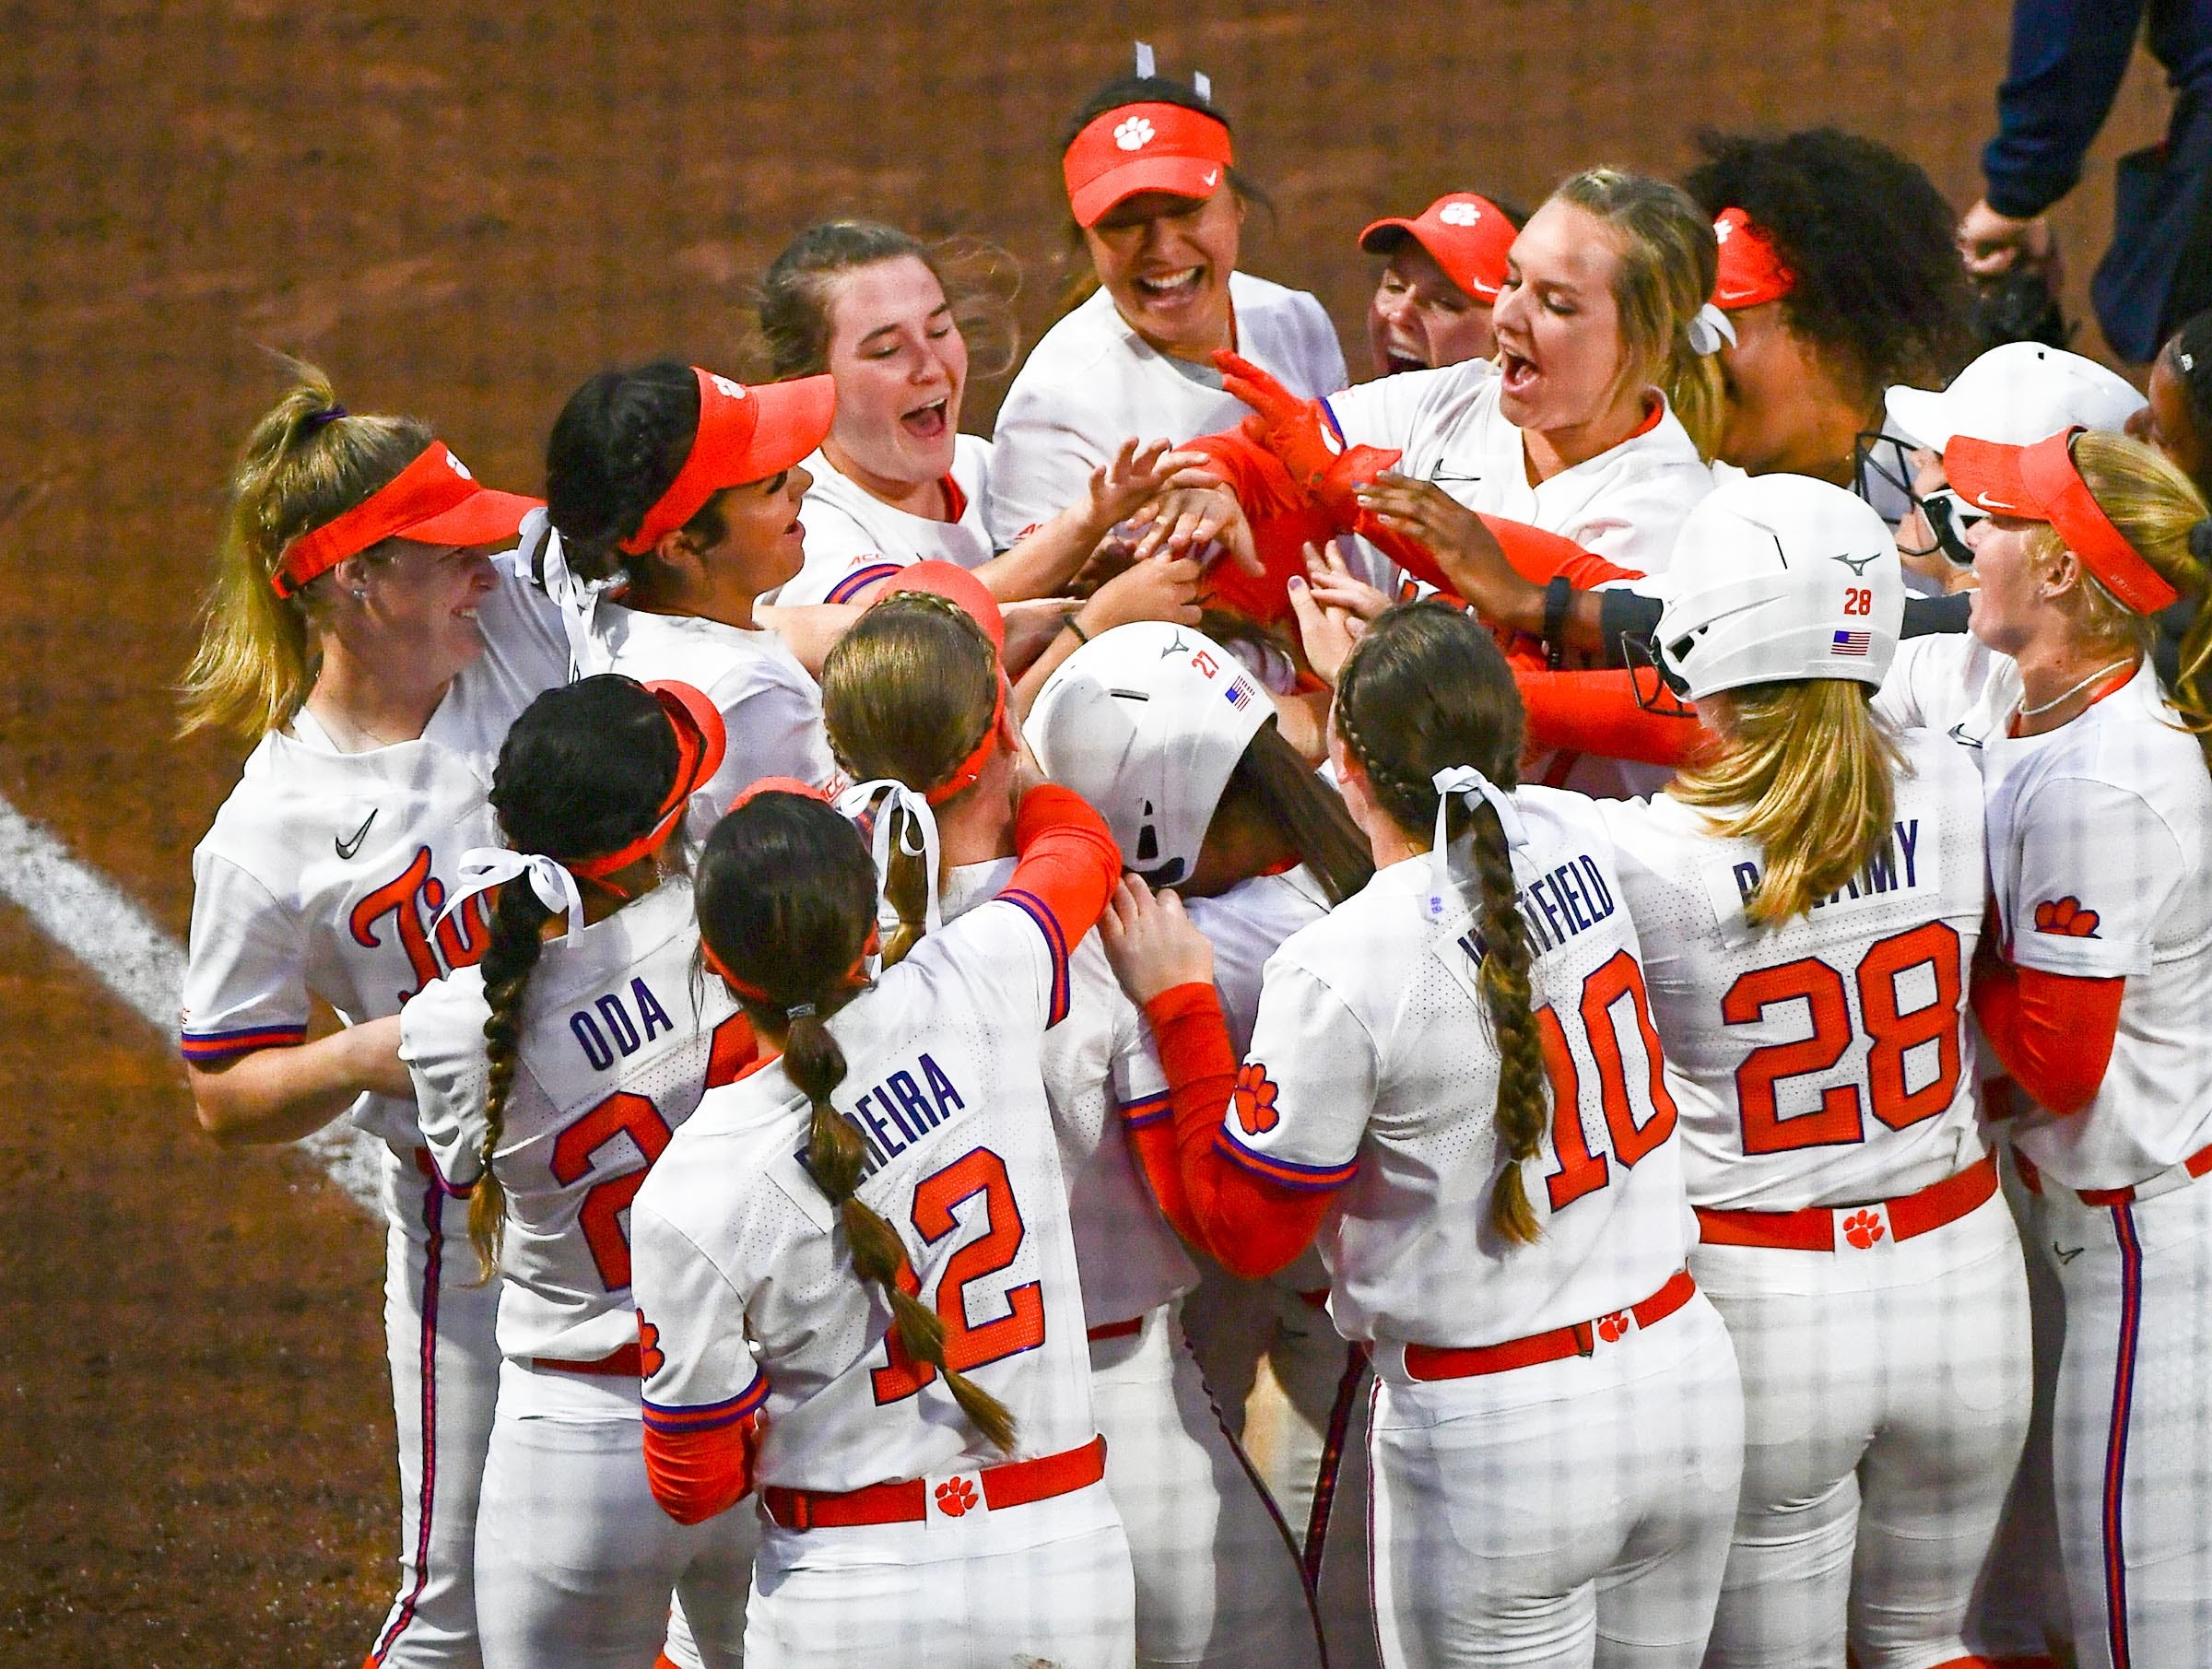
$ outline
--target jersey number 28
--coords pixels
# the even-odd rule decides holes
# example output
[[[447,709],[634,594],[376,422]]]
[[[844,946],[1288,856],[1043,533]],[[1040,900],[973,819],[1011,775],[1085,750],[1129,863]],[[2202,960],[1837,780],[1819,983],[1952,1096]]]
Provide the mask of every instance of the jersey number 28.
[[[1018,1254],[1026,1230],[1003,1159],[990,1149],[978,1147],[923,1180],[913,1191],[910,1219],[925,1244],[935,1244],[960,1227],[953,1208],[981,1193],[983,1233],[951,1252],[939,1273],[934,1299],[924,1292],[911,1264],[902,1261],[897,1278],[900,1288],[935,1308],[945,1322],[944,1357],[948,1367],[964,1373],[1043,1344],[1045,1322],[1041,1283],[1032,1280],[1004,1291],[1005,1314],[978,1325],[970,1320],[968,1287],[1006,1269]],[[885,1338],[889,1365],[871,1371],[876,1402],[881,1406],[912,1396],[935,1378],[935,1369],[907,1355],[894,1328]]]
[[[1873,1111],[1884,1126],[1900,1131],[1946,1110],[1954,1099],[1961,1071],[1959,1005],[1961,990],[1961,941],[1949,924],[1936,920],[1870,946],[1854,972],[1862,1026],[1871,1042],[1865,1075]],[[1864,1138],[1861,1093],[1855,1083],[1834,1084],[1822,1091],[1818,1108],[1786,1117],[1779,1112],[1776,1086],[1783,1078],[1831,1071],[1854,1041],[1843,975],[1818,958],[1808,958],[1742,975],[1722,999],[1722,1018],[1731,1026],[1759,1023],[1771,1005],[1804,1000],[1813,1026],[1810,1037],[1756,1049],[1738,1067],[1735,1080],[1747,1155],[1774,1154],[1810,1146],[1856,1144]],[[1932,969],[1933,999],[1922,1005],[1905,1010],[1899,987],[1900,976],[1923,965]],[[1936,1071],[1919,1089],[1907,1089],[1907,1052],[1934,1044]]]

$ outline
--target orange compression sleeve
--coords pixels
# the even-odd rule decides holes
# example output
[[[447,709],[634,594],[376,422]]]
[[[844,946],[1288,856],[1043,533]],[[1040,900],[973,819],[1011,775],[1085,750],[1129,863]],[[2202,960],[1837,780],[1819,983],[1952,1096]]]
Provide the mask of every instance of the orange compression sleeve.
[[[2039,1106],[2059,1115],[2076,1114],[2088,1106],[2100,1089],[2115,1044],[2125,981],[2058,975],[2030,968],[2019,968],[1994,958],[1978,960],[1970,993],[1975,1017],[2008,1075]]]
[[[665,1512],[681,1524],[697,1524],[727,1510],[750,1491],[760,1428],[757,1415],[748,1415],[734,1424],[700,1429],[667,1431],[647,1423],[642,1437],[650,1491]]]
[[[1236,1275],[1256,1279],[1288,1264],[1311,1243],[1334,1195],[1334,1190],[1297,1190],[1264,1179],[1232,1163],[1219,1147],[1222,1122],[1234,1087],[1237,1064],[1215,990],[1209,982],[1174,987],[1146,1003],[1174,1108],[1175,1171],[1199,1245]],[[1154,1178],[1155,1192],[1168,1210],[1159,1179]],[[1139,1151],[1151,1177],[1154,1163]]]
[[[1629,670],[1551,672],[1515,663],[1512,668],[1525,711],[1529,746],[1677,768],[1691,761],[1712,739],[1693,711],[1662,688],[1654,709],[1639,703]]]

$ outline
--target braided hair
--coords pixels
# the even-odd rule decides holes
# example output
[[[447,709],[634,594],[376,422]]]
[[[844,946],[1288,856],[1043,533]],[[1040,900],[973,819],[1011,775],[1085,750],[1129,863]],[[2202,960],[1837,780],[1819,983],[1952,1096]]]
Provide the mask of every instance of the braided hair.
[[[665,711],[652,693],[628,677],[603,674],[544,692],[517,719],[501,747],[489,798],[512,849],[570,864],[618,850],[649,831],[679,769],[678,747]],[[481,968],[488,1015],[484,1027],[488,1078],[480,1177],[470,1200],[469,1234],[485,1281],[495,1272],[507,1203],[494,1166],[518,1062],[524,999],[551,913],[525,880],[500,887]]]
[[[1431,779],[1441,769],[1470,764],[1509,793],[1516,786],[1524,721],[1517,687],[1489,631],[1470,617],[1440,602],[1423,601],[1394,606],[1380,616],[1355,647],[1340,675],[1335,708],[1335,727],[1352,758],[1365,771],[1378,804],[1406,835],[1426,842],[1433,829],[1439,796]],[[1495,1117],[1507,1159],[1490,1192],[1489,1218],[1492,1229],[1509,1242],[1530,1243],[1540,1231],[1522,1178],[1523,1163],[1537,1155],[1549,1111],[1542,1037],[1533,1008],[1531,946],[1521,919],[1506,835],[1496,810],[1484,801],[1470,811],[1456,797],[1447,810],[1447,838],[1455,841],[1471,829],[1484,952],[1478,977],[1500,1063]]]
[[[695,371],[681,361],[665,358],[636,368],[598,372],[572,394],[556,420],[547,446],[547,519],[560,536],[565,558],[572,571],[587,581],[637,574],[653,555],[629,556],[617,548],[643,524],[646,516],[683,467],[698,434],[700,397]],[[720,543],[727,528],[712,496],[681,531],[701,550]]]
[[[931,593],[899,593],[870,607],[829,652],[821,679],[825,726],[838,765],[855,782],[890,778],[924,794],[943,782],[982,744],[997,711],[1000,674],[996,652],[981,626],[955,603]],[[923,935],[936,876],[926,874],[922,857],[906,852],[900,835],[905,810],[893,806],[879,814],[895,819],[883,893],[897,913],[900,925],[883,949],[883,967],[896,965]]]
[[[783,1072],[812,1106],[804,1164],[836,1210],[855,1271],[888,1302],[900,1345],[911,1360],[936,1373],[975,1427],[1003,1452],[1014,1447],[1014,1419],[1003,1404],[947,1363],[945,1319],[911,1292],[912,1270],[896,1231],[856,1193],[865,1175],[865,1147],[858,1132],[830,1099],[847,1073],[846,1060],[827,1022],[865,987],[860,968],[876,914],[876,879],[869,853],[857,829],[828,805],[801,794],[768,791],[745,801],[716,826],[700,863],[697,901],[702,941],[759,1033],[784,1032]]]

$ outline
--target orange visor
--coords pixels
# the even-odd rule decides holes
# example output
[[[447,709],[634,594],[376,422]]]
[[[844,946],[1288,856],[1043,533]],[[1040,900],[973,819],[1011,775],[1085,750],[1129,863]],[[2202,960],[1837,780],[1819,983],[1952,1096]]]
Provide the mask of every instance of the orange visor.
[[[624,554],[640,555],[653,548],[663,535],[688,523],[718,490],[779,476],[813,453],[828,434],[834,410],[834,380],[827,374],[750,387],[694,366],[700,394],[699,426],[688,455],[674,480],[648,511],[637,531],[618,547]]]
[[[1232,162],[1230,128],[1217,117],[1176,104],[1142,102],[1121,106],[1100,114],[1081,129],[1064,154],[1064,178],[1074,217],[1080,227],[1090,227],[1120,202],[1145,192],[1159,192],[1196,199],[1209,198],[1218,190]]]
[[[1752,223],[1743,209],[1731,207],[1724,209],[1713,224],[1719,246],[1719,267],[1712,302],[1724,311],[1734,311],[1784,298],[1794,290],[1795,275],[1782,263],[1769,236]]]
[[[2140,616],[2154,615],[2175,602],[2180,594],[2142,558],[2100,507],[2071,457],[2072,439],[2084,430],[2077,427],[2024,447],[1955,436],[1942,455],[1949,486],[1967,500],[1992,513],[2049,523],[2083,564],[2124,607]]]
[[[288,542],[270,581],[278,597],[288,597],[335,565],[389,538],[403,537],[424,545],[470,547],[514,538],[524,518],[540,500],[483,488],[441,441],[434,441],[391,481],[345,513]]]
[[[655,696],[668,719],[677,745],[678,761],[675,779],[656,811],[653,824],[644,834],[613,852],[568,864],[567,867],[577,876],[599,880],[634,863],[656,848],[685,813],[690,798],[719,770],[726,749],[726,730],[719,711],[704,693],[687,684],[672,681],[649,681],[643,687]]]

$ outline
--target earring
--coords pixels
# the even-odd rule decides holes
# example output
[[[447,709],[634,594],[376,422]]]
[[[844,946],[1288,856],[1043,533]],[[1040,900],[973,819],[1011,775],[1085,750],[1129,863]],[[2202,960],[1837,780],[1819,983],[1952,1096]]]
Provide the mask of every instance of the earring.
[[[355,588],[350,594],[356,602],[365,602],[367,594],[365,588]]]

